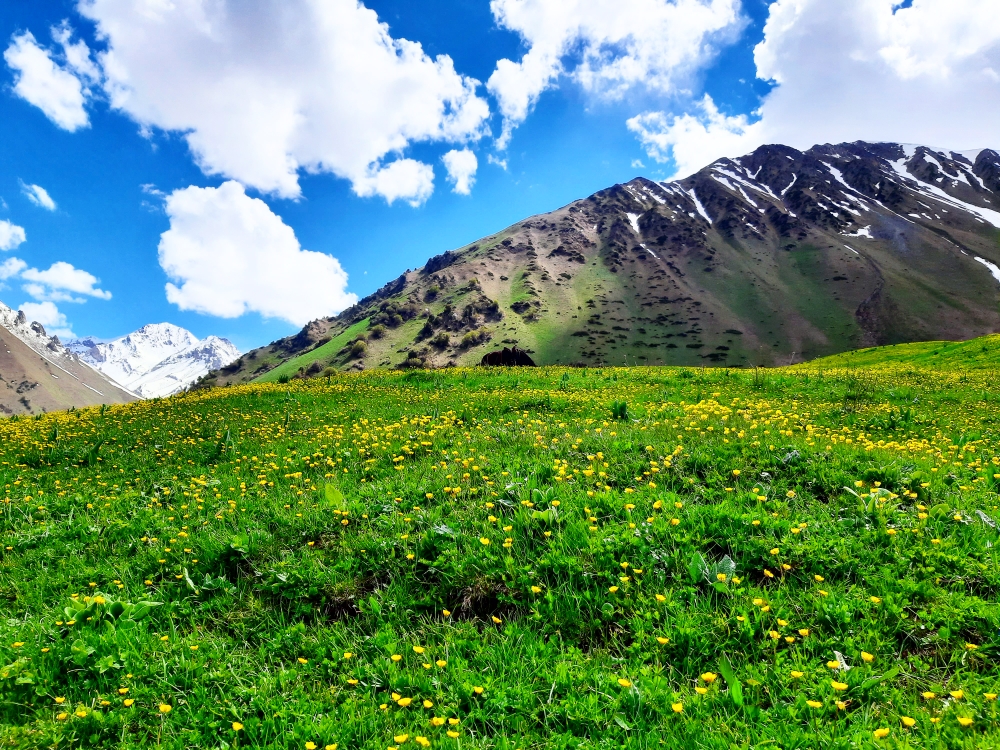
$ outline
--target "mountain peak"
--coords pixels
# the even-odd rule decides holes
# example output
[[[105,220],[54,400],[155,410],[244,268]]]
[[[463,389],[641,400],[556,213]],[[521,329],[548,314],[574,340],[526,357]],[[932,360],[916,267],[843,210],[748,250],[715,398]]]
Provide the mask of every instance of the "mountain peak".
[[[202,341],[185,329],[170,323],[154,323],[146,325],[127,335],[106,343],[92,338],[74,340],[69,345],[82,359],[134,392],[146,398],[170,395],[184,389],[210,370],[225,366],[241,354],[229,341],[211,336]]]
[[[121,403],[134,400],[135,396],[120,387],[113,381],[84,363],[54,335],[50,337],[40,323],[29,320],[23,311],[15,311],[0,302],[0,415],[45,411],[105,403]]]
[[[719,159],[686,178],[661,183],[639,176],[548,213],[534,216],[469,245],[434,256],[422,269],[405,273],[337,317],[314,322],[297,334],[252,352],[207,380],[221,384],[289,375],[309,376],[333,368],[442,366],[475,364],[490,350],[515,343],[542,364],[785,364],[867,345],[923,340],[965,339],[1000,330],[1000,155],[989,149],[966,153],[915,144],[855,142],[817,145],[805,150],[769,143],[745,155]]]

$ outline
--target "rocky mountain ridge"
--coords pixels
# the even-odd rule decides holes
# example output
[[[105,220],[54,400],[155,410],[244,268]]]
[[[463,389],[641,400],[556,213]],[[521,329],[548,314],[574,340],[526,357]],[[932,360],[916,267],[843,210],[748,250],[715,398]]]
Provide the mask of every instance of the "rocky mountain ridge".
[[[1000,330],[1000,154],[990,149],[960,152],[897,144],[859,142],[816,146],[804,152],[781,145],[764,146],[742,157],[721,159],[685,179],[662,183],[638,177],[551,212],[530,218],[468,246],[431,258],[421,270],[409,271],[337,317],[312,322],[297,335],[251,352],[205,379],[210,384],[315,374],[331,368],[443,366],[476,363],[485,351],[516,342],[542,364],[663,364],[748,366],[790,363],[868,345],[939,339],[966,339]]]
[[[136,400],[136,396],[83,362],[54,336],[50,337],[40,323],[30,321],[22,311],[15,311],[0,302],[0,415],[32,414],[75,407],[120,403]]]

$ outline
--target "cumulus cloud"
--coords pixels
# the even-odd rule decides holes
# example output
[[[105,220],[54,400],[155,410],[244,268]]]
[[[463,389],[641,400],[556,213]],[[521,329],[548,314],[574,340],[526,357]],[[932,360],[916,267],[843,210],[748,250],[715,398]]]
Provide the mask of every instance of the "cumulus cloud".
[[[292,229],[261,200],[247,196],[242,185],[231,180],[216,188],[190,187],[175,191],[165,200],[171,228],[162,234],[159,246],[159,262],[171,281],[166,286],[167,299],[181,309],[232,319],[251,311],[300,325],[319,317],[335,314],[357,301],[357,296],[346,291],[348,277],[337,259],[325,254],[302,249]]]
[[[84,52],[86,45],[80,42],[75,45],[71,43],[68,28],[54,32],[63,45],[64,51],[72,56],[65,66],[59,64],[49,50],[39,45],[30,31],[15,35],[4,53],[4,59],[14,74],[14,94],[39,108],[55,125],[70,132],[89,126],[89,119],[85,106],[89,92],[83,80],[94,68],[86,69],[84,65]]]
[[[513,129],[525,119],[542,92],[554,85],[562,74],[568,76],[589,92],[617,97],[635,85],[660,93],[672,93],[678,84],[713,56],[716,45],[734,38],[743,27],[740,0],[491,0],[491,9],[498,24],[519,34],[528,50],[519,62],[501,59],[488,82],[489,91],[498,99],[505,126],[498,145],[505,147]]]
[[[35,184],[28,184],[21,182],[22,193],[35,205],[50,211],[55,211],[58,206],[55,202],[44,188]]]
[[[474,152],[467,148],[460,150],[451,150],[441,157],[447,171],[449,180],[454,184],[453,191],[458,194],[469,195],[475,182],[475,175],[478,168],[478,161]]]
[[[25,281],[24,290],[38,301],[53,301],[80,302],[86,301],[81,297],[76,297],[72,295],[82,295],[99,299],[108,300],[112,297],[111,293],[97,287],[101,280],[85,270],[75,268],[72,264],[62,261],[53,264],[46,270],[28,268],[21,273],[21,278]]]
[[[771,5],[762,41],[755,49],[757,76],[777,84],[751,116],[721,114],[707,96],[681,117],[670,117],[663,113],[647,113],[628,122],[654,159],[674,158],[681,176],[725,155],[740,155],[764,143],[782,143],[803,149],[819,143],[861,140],[918,143],[953,149],[1000,146],[996,124],[1000,119],[1000,26],[996,21],[996,3],[990,0],[916,0],[907,8],[892,0],[846,0],[834,4],[823,0],[779,0]]]
[[[18,258],[10,258],[0,264],[0,282],[16,277],[28,266],[25,262]]]
[[[58,336],[64,340],[76,338],[70,327],[65,314],[59,311],[56,305],[50,301],[42,302],[26,302],[18,308],[24,312],[29,321],[38,322],[44,326],[48,334]]]
[[[26,241],[26,231],[21,227],[14,224],[7,220],[0,220],[0,251],[9,251],[15,249]]]
[[[402,199],[415,207],[426,201],[433,194],[434,172],[431,166],[412,159],[404,158],[395,160],[383,167],[373,166],[363,175],[358,177],[353,184],[355,192],[362,197],[381,196],[391,205],[396,199]]]
[[[431,59],[418,43],[392,37],[375,12],[354,0],[203,0],[79,0],[78,11],[95,22],[105,50],[98,55],[110,104],[147,129],[157,128],[181,133],[205,173],[225,176],[265,192],[292,198],[300,196],[299,171],[330,173],[349,180],[359,195],[378,195],[419,204],[432,193],[432,167],[399,155],[414,142],[465,142],[484,135],[490,107],[476,92],[478,81],[459,74],[446,54]]]
[[[760,123],[751,123],[746,115],[727,116],[719,112],[712,98],[707,93],[696,106],[695,113],[669,117],[664,112],[653,112],[635,116],[627,121],[627,127],[636,134],[649,156],[660,162],[674,159],[676,175],[686,176],[697,171],[721,156],[742,154],[755,131],[761,128]]]

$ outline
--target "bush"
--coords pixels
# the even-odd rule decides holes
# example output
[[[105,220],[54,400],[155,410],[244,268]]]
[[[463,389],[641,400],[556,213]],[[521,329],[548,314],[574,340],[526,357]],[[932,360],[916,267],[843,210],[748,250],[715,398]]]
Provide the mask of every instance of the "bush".
[[[370,332],[370,338],[375,339],[379,339],[383,338],[387,330],[386,325],[378,324],[371,328]]]
[[[359,358],[365,355],[367,351],[367,343],[363,340],[357,340],[352,345],[350,349],[350,356],[353,358]]]
[[[278,377],[277,383],[282,384],[287,384],[290,382],[290,378],[287,374],[283,374]]]
[[[399,366],[400,369],[418,369],[424,367],[425,359],[413,351],[407,352],[407,357]]]
[[[435,330],[433,324],[432,319],[428,319],[417,335],[417,341],[421,341],[433,336]]]
[[[489,330],[485,328],[480,328],[476,330],[467,332],[462,339],[461,344],[461,348],[466,349],[480,344],[488,340],[492,336]]]
[[[439,332],[430,342],[431,345],[440,350],[447,348],[450,344],[450,337],[444,332]]]

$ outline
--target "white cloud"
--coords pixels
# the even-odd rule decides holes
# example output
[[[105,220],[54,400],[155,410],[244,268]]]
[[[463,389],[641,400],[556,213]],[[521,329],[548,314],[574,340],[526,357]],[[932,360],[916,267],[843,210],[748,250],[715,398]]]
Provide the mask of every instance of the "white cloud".
[[[26,231],[21,227],[14,224],[7,220],[0,220],[0,251],[9,251],[15,249],[26,241]]]
[[[38,185],[24,183],[22,180],[21,185],[22,193],[35,205],[50,211],[56,210],[57,206],[55,202],[44,188]]]
[[[648,113],[629,122],[653,157],[663,160],[671,155],[678,162],[679,174],[697,169],[724,155],[741,155],[764,143],[781,143],[803,149],[816,144],[859,140],[918,143],[956,149],[1000,146],[997,125],[1000,119],[1000,25],[996,21],[996,0],[914,0],[912,7],[895,9],[893,0],[846,0],[836,3],[820,0],[778,0],[771,5],[763,41],[754,49],[758,77],[776,82],[776,86],[764,99],[753,123],[746,116],[727,117],[718,113],[710,99],[701,99],[691,113],[673,119],[661,113]]]
[[[171,228],[162,234],[159,249],[160,264],[172,282],[166,285],[167,299],[182,309],[233,319],[251,310],[300,325],[316,318],[337,313],[357,301],[357,296],[346,291],[348,277],[336,259],[326,254],[302,249],[293,231],[262,200],[248,197],[240,183],[229,181],[217,188],[190,187],[173,192],[165,201]]]
[[[81,40],[72,42],[73,31],[68,22],[64,20],[60,26],[54,27],[51,31],[54,40],[59,43],[62,48],[62,56],[66,62],[66,66],[75,73],[77,77],[87,85],[99,84],[103,77],[99,67],[91,58],[91,51],[86,43]],[[88,88],[84,88],[84,94],[89,97],[91,92]]]
[[[431,167],[399,156],[412,142],[464,142],[485,134],[489,104],[475,93],[478,82],[457,73],[449,56],[428,57],[418,43],[393,38],[374,12],[354,0],[261,0],[251,3],[223,0],[79,0],[78,11],[95,22],[106,49],[99,57],[111,105],[132,117],[144,129],[158,128],[182,133],[202,169],[282,197],[299,197],[298,171],[331,173],[350,180],[358,195],[377,195],[419,203],[429,196],[433,187]]]
[[[505,148],[513,128],[525,119],[541,93],[555,84],[560,75],[567,74],[587,91],[611,97],[619,96],[635,85],[663,94],[674,93],[676,86],[713,56],[716,45],[734,37],[743,27],[740,0],[491,0],[491,9],[498,24],[519,34],[529,50],[519,62],[501,59],[487,86],[498,100],[505,125],[498,145]]]
[[[21,259],[14,257],[7,260],[0,264],[0,282],[17,277],[28,265]]]
[[[727,116],[719,112],[712,98],[707,93],[696,106],[698,115],[687,114],[670,117],[661,112],[646,113],[627,120],[627,127],[636,134],[649,156],[658,161],[674,160],[677,176],[686,176],[699,170],[722,155],[740,155],[746,147],[746,142],[760,126],[756,123],[751,123],[745,115]]]
[[[19,309],[24,312],[29,321],[38,322],[45,328],[48,334],[58,336],[63,340],[75,338],[75,334],[70,328],[65,314],[59,311],[56,305],[52,301],[37,302],[24,302]]]
[[[89,119],[85,107],[88,92],[77,75],[55,62],[50,51],[40,46],[29,31],[14,36],[4,55],[6,63],[14,73],[14,93],[18,96],[39,108],[57,126],[70,132],[89,126]],[[80,51],[74,51],[74,57],[79,61]]]
[[[106,300],[112,299],[111,293],[96,287],[101,281],[90,273],[63,261],[59,261],[51,265],[49,269],[43,271],[32,268],[25,269],[20,277],[26,282],[24,289],[37,300],[50,301],[84,302],[83,298],[71,296],[75,294]]]
[[[478,168],[478,161],[474,152],[467,148],[462,150],[452,150],[446,153],[442,158],[447,171],[449,180],[454,184],[453,192],[468,196],[475,181],[475,175]]]
[[[354,190],[360,197],[382,196],[390,204],[399,199],[405,200],[412,206],[418,206],[427,200],[433,192],[434,184],[434,172],[431,166],[412,159],[402,158],[394,161],[385,166],[372,165],[368,171],[353,181]]]

